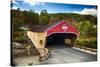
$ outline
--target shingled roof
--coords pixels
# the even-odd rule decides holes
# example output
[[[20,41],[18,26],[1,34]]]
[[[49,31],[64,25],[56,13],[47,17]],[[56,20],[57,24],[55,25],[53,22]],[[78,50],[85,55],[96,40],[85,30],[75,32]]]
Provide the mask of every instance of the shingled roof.
[[[53,26],[61,22],[62,21],[58,21],[51,24],[45,25],[35,25],[31,26],[33,25],[30,26],[30,30],[34,32],[45,32],[46,31]]]

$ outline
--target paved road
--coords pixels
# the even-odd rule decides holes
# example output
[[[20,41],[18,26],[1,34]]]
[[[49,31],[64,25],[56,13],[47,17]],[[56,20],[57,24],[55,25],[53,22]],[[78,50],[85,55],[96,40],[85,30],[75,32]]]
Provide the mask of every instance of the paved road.
[[[96,61],[97,59],[97,55],[95,55],[84,52],[71,48],[69,48],[65,46],[57,46],[55,47],[54,45],[53,47],[49,47],[50,53],[50,58],[49,56],[48,60],[46,60],[44,64],[57,64],[61,63],[59,64],[64,63],[74,63],[85,62]]]

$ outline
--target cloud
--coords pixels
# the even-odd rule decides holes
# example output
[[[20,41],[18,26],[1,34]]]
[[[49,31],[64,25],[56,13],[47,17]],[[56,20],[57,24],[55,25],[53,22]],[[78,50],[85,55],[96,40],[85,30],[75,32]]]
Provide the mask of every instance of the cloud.
[[[44,3],[42,2],[36,2],[32,0],[25,0],[24,2],[29,4],[32,5],[44,5]]]
[[[23,2],[28,4],[32,6],[35,5],[33,6],[38,5],[46,5],[42,2],[39,2],[35,0],[13,0],[16,1],[23,1]]]
[[[13,3],[18,4],[16,1],[18,0],[11,0]]]
[[[37,12],[40,16],[41,11],[40,9],[40,11],[36,11],[36,14]]]
[[[13,6],[12,9],[16,9],[15,10],[19,8],[17,6]]]
[[[14,6],[10,9],[14,9],[17,10],[19,8],[16,6]],[[24,11],[26,9],[20,8],[21,11]]]
[[[87,9],[89,8],[84,8],[83,10],[79,12],[75,11],[72,13],[76,13],[88,15],[92,15],[96,16],[97,14],[97,10],[95,8]]]

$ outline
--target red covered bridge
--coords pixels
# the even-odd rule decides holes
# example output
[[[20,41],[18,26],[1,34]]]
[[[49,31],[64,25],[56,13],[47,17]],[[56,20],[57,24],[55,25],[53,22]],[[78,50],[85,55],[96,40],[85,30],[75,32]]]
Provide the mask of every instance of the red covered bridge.
[[[49,42],[62,43],[66,44],[71,47],[75,46],[75,43],[76,39],[79,35],[79,31],[74,27],[66,21],[64,20],[57,22],[47,25],[39,26],[32,26],[30,29],[32,30],[28,31],[27,36],[28,34],[28,36],[31,40],[37,49],[38,48],[44,48],[45,47],[47,42]]]
[[[50,36],[51,34],[58,33],[65,33],[76,34],[74,35],[79,36],[79,33],[72,25],[68,24],[68,22],[64,20],[59,22],[55,24],[54,24],[46,30],[47,34],[47,36]]]

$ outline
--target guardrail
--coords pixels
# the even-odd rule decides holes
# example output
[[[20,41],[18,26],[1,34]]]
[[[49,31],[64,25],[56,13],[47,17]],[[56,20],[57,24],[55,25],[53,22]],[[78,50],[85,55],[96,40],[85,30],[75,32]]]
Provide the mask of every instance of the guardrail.
[[[39,49],[39,51],[43,51],[44,52],[40,52],[40,61],[46,60],[48,58],[49,54],[49,50],[46,48],[42,48],[44,49]]]
[[[76,46],[74,47],[79,47],[77,48],[88,50],[93,52],[97,52],[97,49],[90,48],[81,46]]]
[[[27,49],[23,48],[21,49],[21,48],[16,48],[16,49],[13,49],[13,52],[12,52],[13,57],[24,57],[24,56],[39,56],[39,60],[42,61],[47,59],[49,55],[49,50],[47,48],[41,48],[37,50],[36,49],[30,49],[28,54],[28,52]],[[31,53],[29,54],[29,53]]]

